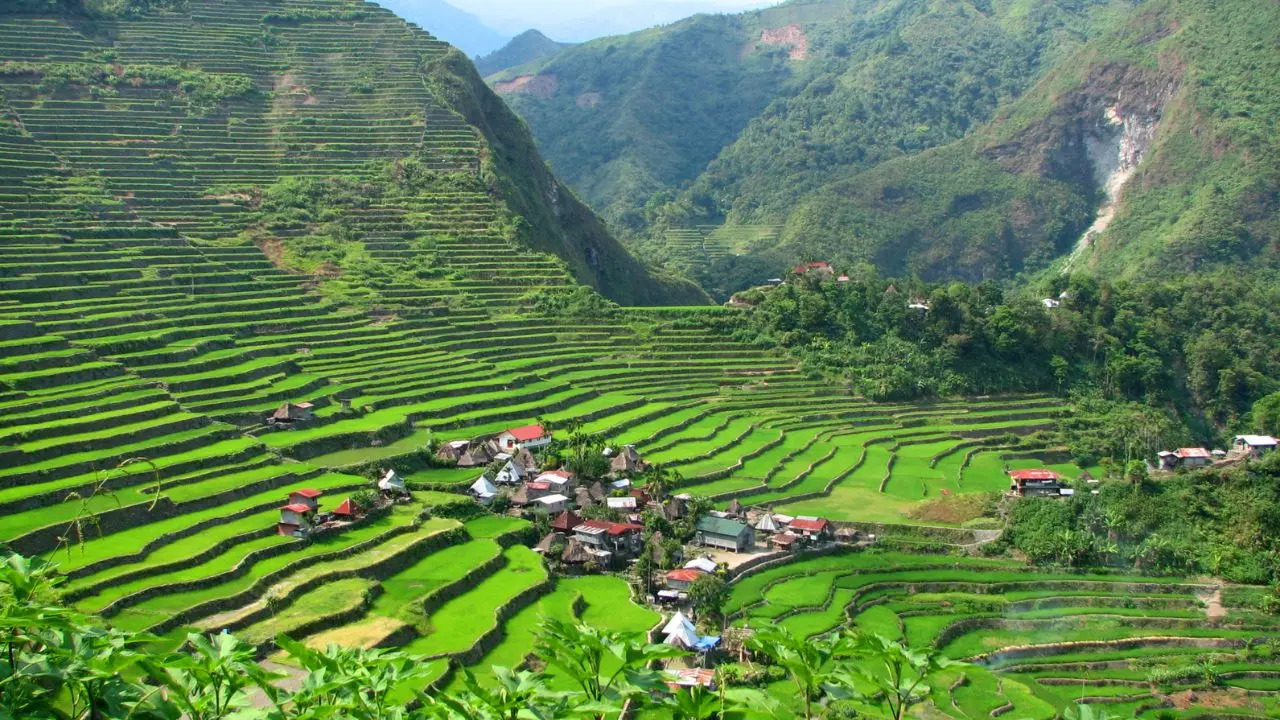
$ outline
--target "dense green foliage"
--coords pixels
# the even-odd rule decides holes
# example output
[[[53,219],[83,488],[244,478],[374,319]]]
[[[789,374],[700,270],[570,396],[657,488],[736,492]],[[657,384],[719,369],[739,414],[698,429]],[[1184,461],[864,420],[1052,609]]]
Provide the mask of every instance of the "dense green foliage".
[[[1083,275],[1056,278],[1044,287],[1044,295],[1006,293],[993,283],[934,285],[880,279],[867,267],[845,282],[819,281],[814,274],[798,277],[777,289],[748,291],[740,297],[755,305],[746,335],[786,347],[817,368],[842,374],[858,391],[876,399],[1036,390],[1093,394],[1180,409],[1204,436],[1214,427],[1242,426],[1255,401],[1276,391],[1280,345],[1273,331],[1279,292],[1267,273],[1241,274],[1209,273],[1181,279],[1107,282]],[[1060,298],[1061,306],[1048,309],[1039,297]],[[928,305],[928,311],[909,307],[914,302]]]
[[[1237,467],[1181,473],[1155,482],[1137,478],[1135,483],[1104,483],[1098,496],[1082,491],[1070,500],[1026,498],[1014,504],[1006,541],[1034,561],[1075,566],[1114,565],[1161,573],[1209,574],[1239,583],[1266,584],[1280,582],[1280,542],[1275,529],[1280,526],[1280,455],[1275,455]]]
[[[616,225],[639,227],[643,221],[640,211],[648,197],[691,181],[759,113],[792,83],[793,70],[782,49],[749,50],[767,23],[755,14],[735,16],[699,16],[668,26],[619,37],[604,38],[568,49],[548,59],[492,77],[501,92],[501,81],[534,73],[551,91],[502,92],[508,102],[527,121],[556,172],[596,210]]]

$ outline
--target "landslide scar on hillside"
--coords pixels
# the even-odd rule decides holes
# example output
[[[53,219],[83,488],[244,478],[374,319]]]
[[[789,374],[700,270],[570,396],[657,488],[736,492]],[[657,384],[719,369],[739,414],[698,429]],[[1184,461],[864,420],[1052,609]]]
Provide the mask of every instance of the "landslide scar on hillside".
[[[804,60],[808,57],[809,43],[807,37],[799,24],[792,24],[780,28],[766,29],[762,31],[759,41],[754,49],[759,49],[760,46],[783,47],[789,48],[789,60]]]
[[[506,81],[502,81],[494,83],[494,91],[500,94],[510,94],[523,93],[543,98],[551,96],[558,87],[558,78],[553,74],[541,74],[537,75],[522,75]]]

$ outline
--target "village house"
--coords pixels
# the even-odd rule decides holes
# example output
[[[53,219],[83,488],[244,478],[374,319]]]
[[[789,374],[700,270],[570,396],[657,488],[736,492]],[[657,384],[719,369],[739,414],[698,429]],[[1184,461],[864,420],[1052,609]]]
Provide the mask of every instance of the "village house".
[[[1158,454],[1160,469],[1165,470],[1173,470],[1180,467],[1191,469],[1209,466],[1213,461],[1213,455],[1206,448],[1180,448],[1175,451],[1165,451]]]
[[[493,477],[493,483],[500,485],[513,485],[522,482],[525,478],[525,470],[513,458],[509,458],[503,466]]]
[[[486,466],[494,460],[497,453],[496,448],[490,446],[489,442],[482,442],[468,445],[467,449],[460,455],[457,461],[457,467],[477,467]]]
[[[624,448],[611,458],[609,475],[614,476],[639,473],[644,471],[647,467],[634,445],[624,445]]]
[[[583,519],[571,511],[566,510],[551,520],[550,526],[553,531],[562,535],[568,535],[572,533],[574,528],[582,524]]]
[[[717,691],[716,674],[715,669],[693,668],[683,668],[667,671],[670,679],[665,683],[673,692],[694,687],[700,687],[709,692]]]
[[[612,497],[606,498],[606,506],[610,509],[622,512],[630,512],[636,510],[638,503],[637,497],[631,496],[626,496],[624,497]]]
[[[789,523],[788,530],[792,533],[800,536],[813,543],[829,541],[834,535],[834,528],[826,519],[812,516],[798,516]]]
[[[574,537],[586,545],[623,557],[631,557],[639,553],[643,548],[642,536],[643,526],[629,523],[618,523],[594,520],[587,520],[573,528]]]
[[[801,540],[801,536],[788,532],[772,535],[768,541],[769,546],[776,551],[783,552],[788,552],[796,550],[799,546]]]
[[[763,533],[775,534],[782,531],[785,526],[777,522],[775,517],[772,513],[764,512],[757,517],[753,526],[756,531]]]
[[[1055,497],[1074,494],[1072,490],[1065,484],[1061,475],[1054,471],[1043,469],[1024,469],[1008,471],[1011,479],[1010,492],[1020,497],[1026,496]]]
[[[323,495],[322,491],[310,488],[305,488],[296,490],[290,492],[287,501],[289,505],[306,505],[310,511],[316,511],[319,506],[319,498]]]
[[[568,497],[559,493],[555,493],[533,499],[530,505],[538,514],[558,514],[568,509],[570,502]]]
[[[1236,452],[1247,456],[1260,456],[1275,450],[1280,441],[1273,437],[1260,435],[1236,435],[1233,441],[1233,445]]]
[[[745,517],[745,509],[738,498],[733,498],[730,502],[725,511],[728,516],[741,519]]]
[[[314,420],[314,405],[309,402],[295,403],[285,402],[267,418],[267,425],[282,427],[291,427]]]
[[[808,275],[812,274],[824,279],[832,276],[836,273],[829,262],[820,261],[814,262],[807,262],[797,266],[793,270],[793,274],[798,275]]]
[[[533,424],[509,429],[499,434],[496,439],[501,450],[511,452],[517,449],[531,449],[544,446],[551,442],[551,435],[540,425]]]
[[[699,519],[695,525],[695,542],[701,545],[720,548],[738,552],[742,552],[754,545],[754,532],[752,528],[744,523],[727,518],[711,516],[706,516]]]
[[[560,492],[566,492],[573,487],[573,483],[575,476],[572,472],[564,469],[550,471],[541,473],[535,478],[535,482],[546,483]]]
[[[466,440],[455,440],[441,444],[436,452],[435,457],[440,460],[457,462],[466,451],[470,443]]]
[[[678,591],[687,591],[692,584],[706,573],[696,569],[680,568],[682,569],[671,570],[665,574],[665,583],[668,589]]]
[[[305,537],[311,530],[313,526],[316,512],[316,506],[301,502],[292,502],[280,508],[280,519],[277,525],[277,533],[284,536]]]

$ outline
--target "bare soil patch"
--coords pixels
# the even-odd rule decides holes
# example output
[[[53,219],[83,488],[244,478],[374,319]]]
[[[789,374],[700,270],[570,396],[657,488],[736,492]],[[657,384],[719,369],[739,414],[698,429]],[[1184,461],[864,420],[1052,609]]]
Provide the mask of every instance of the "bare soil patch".
[[[792,24],[780,28],[768,29],[763,30],[759,41],[759,45],[786,47],[790,49],[789,56],[790,60],[804,60],[808,58],[809,43],[808,38],[799,24]]]
[[[514,94],[521,93],[543,98],[551,96],[558,87],[558,77],[552,74],[522,75],[507,81],[498,82],[494,84],[494,91],[500,94]]]

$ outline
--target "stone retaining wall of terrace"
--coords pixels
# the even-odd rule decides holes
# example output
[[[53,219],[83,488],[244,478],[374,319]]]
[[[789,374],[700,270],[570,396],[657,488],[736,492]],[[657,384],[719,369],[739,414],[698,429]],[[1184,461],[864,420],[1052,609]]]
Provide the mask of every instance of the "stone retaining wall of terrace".
[[[316,575],[290,588],[288,592],[278,597],[274,607],[264,606],[258,610],[252,611],[224,624],[225,628],[233,632],[266,619],[282,608],[290,605],[303,595],[325,584],[345,579],[358,578],[380,581],[405,570],[425,556],[436,552],[449,545],[464,541],[469,537],[463,528],[457,527],[427,536],[374,563],[361,567],[333,571]]]
[[[968,529],[918,525],[841,521],[832,521],[834,526],[841,529],[853,529],[864,535],[886,536],[891,535],[910,535],[957,545],[969,545],[978,541],[973,531]]]
[[[730,570],[727,575],[727,582],[731,584],[744,578],[772,568],[803,560],[834,554],[851,553],[856,550],[852,546],[832,543],[825,546],[797,553],[783,552],[764,555],[746,562]]]
[[[193,524],[181,530],[163,534],[150,541],[137,553],[112,557],[90,564],[67,573],[67,577],[71,579],[88,576],[119,565],[140,561],[156,549],[167,544],[196,534],[208,528],[277,507],[279,503],[278,499],[268,502],[246,507],[230,514],[208,519],[202,522]],[[356,489],[361,486],[344,486],[333,491],[340,492]],[[167,501],[167,497],[160,500]]]
[[[23,485],[34,485],[57,480],[92,473],[104,467],[110,467],[130,457],[138,456],[141,452],[135,451],[122,455],[118,454],[59,466],[52,468],[14,473],[0,478],[0,489],[6,489]],[[227,440],[239,436],[239,432],[230,425],[215,423],[216,429],[208,434],[174,442],[164,443],[147,449],[144,454],[154,457],[173,455],[201,448],[221,440]],[[23,453],[13,467],[19,467],[31,462],[30,456]]]
[[[173,517],[181,513],[177,505],[166,497],[160,497],[153,503],[142,503],[95,513],[91,527],[92,531],[101,535],[108,535],[135,527],[144,523]],[[38,555],[58,546],[59,541],[72,530],[70,522],[62,522],[32,531],[8,541],[8,545],[13,551],[26,555]]]
[[[1243,639],[1163,636],[1151,636],[1116,640],[1060,642],[1041,645],[1028,645],[1011,647],[969,658],[965,661],[975,664],[984,665],[992,665],[1025,658],[1036,658],[1073,652],[1097,650],[1119,650],[1124,651],[1142,648],[1163,647],[1191,647],[1207,649],[1218,648],[1237,648],[1243,646]]]
[[[723,469],[685,479],[678,487],[709,482],[725,478],[741,470],[747,462],[782,444],[785,440],[785,433],[779,431],[778,436],[772,440],[767,442],[758,448],[742,455],[733,465]],[[757,429],[753,426],[749,428],[740,436],[733,441],[730,446],[735,446],[743,441],[746,437]]]
[[[290,639],[298,641],[311,635],[341,626],[362,618],[372,606],[375,600],[385,592],[380,583],[365,589],[362,594],[361,603],[336,613],[319,617],[290,629],[286,633]],[[273,637],[257,645],[255,649],[255,656],[260,662],[279,649]]]
[[[144,567],[134,571],[120,574],[64,593],[63,602],[72,603],[110,588],[126,584],[144,578],[167,573],[199,565],[221,554],[236,545],[277,534],[277,529],[273,524],[250,532],[224,539],[193,555],[174,562]],[[225,518],[218,518],[218,523],[225,522]]]
[[[486,579],[505,567],[508,561],[503,553],[498,554],[481,564],[468,570],[463,576],[452,582],[441,586],[422,598],[419,603],[424,615],[428,616],[435,612],[447,602],[463,595],[473,589]]]
[[[552,591],[554,586],[551,581],[544,581],[523,591],[495,611],[494,626],[481,635],[471,647],[459,653],[451,654],[462,665],[475,665],[505,639],[504,623],[521,610]]]
[[[138,592],[118,599],[98,613],[104,617],[111,617],[126,608],[160,595],[204,589],[246,575],[256,562],[290,552],[307,543],[306,541],[284,543],[248,553],[234,566],[226,572],[195,580],[148,587]],[[291,572],[291,568],[286,567],[274,572],[261,576],[250,588],[232,597],[213,601],[188,609],[178,617],[162,623],[164,629],[157,631],[161,634],[190,620],[236,607],[238,598],[256,596],[263,589]],[[366,542],[330,553],[314,556],[311,560],[318,562],[339,559],[358,553],[396,536],[414,530],[414,524],[393,528]],[[390,512],[390,507],[373,511],[349,526],[321,532],[320,536],[334,533],[369,522]],[[216,604],[217,608],[200,615],[200,609]],[[243,600],[237,604],[245,604],[249,600]]]
[[[1041,430],[1052,430],[1058,425],[1054,422],[1045,422],[1006,427],[966,430],[951,430],[952,434],[962,438],[977,439],[1012,434],[1021,436],[1028,435]]]

